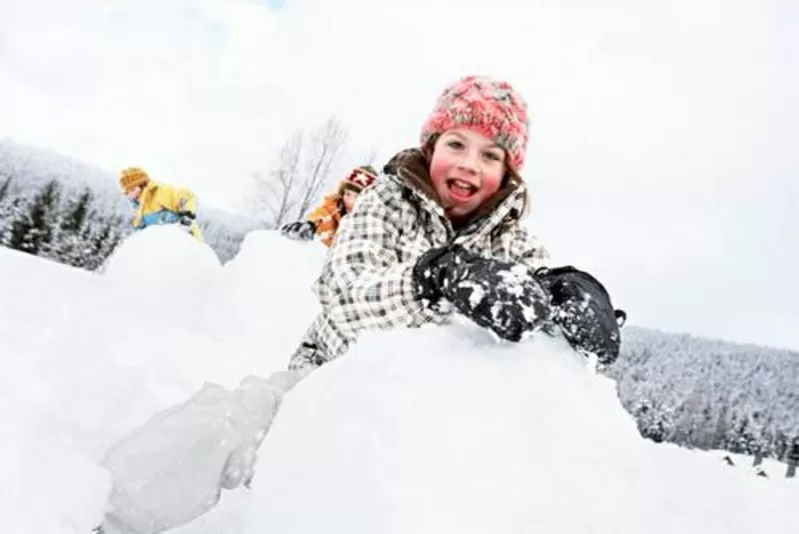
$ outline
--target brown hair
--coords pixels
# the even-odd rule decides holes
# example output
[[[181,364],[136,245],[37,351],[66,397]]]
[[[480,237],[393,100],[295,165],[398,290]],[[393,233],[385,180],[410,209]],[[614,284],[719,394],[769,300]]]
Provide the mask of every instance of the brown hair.
[[[338,193],[339,196],[343,196],[344,192],[348,190],[358,193],[362,192],[362,188],[355,184],[345,181],[343,181],[339,184]]]

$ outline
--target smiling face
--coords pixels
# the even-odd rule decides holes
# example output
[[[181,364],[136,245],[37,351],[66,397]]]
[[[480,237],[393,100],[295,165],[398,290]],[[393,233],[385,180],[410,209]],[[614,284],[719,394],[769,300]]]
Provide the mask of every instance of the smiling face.
[[[430,166],[430,174],[432,182],[447,215],[454,223],[466,218],[473,213],[499,190],[506,168],[504,150],[487,137],[477,132],[464,128],[460,128],[447,131],[436,140]]]

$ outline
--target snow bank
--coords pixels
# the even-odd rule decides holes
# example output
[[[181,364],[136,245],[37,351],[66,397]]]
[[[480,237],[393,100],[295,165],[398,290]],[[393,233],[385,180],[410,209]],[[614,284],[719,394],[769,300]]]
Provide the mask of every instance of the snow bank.
[[[643,532],[689,532],[716,533],[795,532],[798,523],[791,504],[799,495],[796,489],[761,483],[672,446],[660,446],[641,439],[630,416],[619,405],[612,382],[587,372],[584,361],[557,341],[540,337],[518,345],[488,345],[467,326],[365,335],[353,353],[313,374],[289,394],[261,450],[248,532],[289,532],[297,534],[332,530],[351,533],[470,532],[533,532],[635,534]]]
[[[771,458],[763,458],[760,464],[756,466],[754,465],[755,457],[752,455],[743,454],[720,450],[705,451],[705,454],[710,455],[717,461],[732,469],[734,469],[746,471],[755,476],[759,476],[772,477],[778,479],[785,478],[788,468],[788,464]],[[791,482],[799,487],[799,478],[795,477]],[[728,457],[732,462],[731,466],[727,461]]]
[[[208,380],[232,387],[246,374],[265,374],[285,366],[294,344],[315,313],[308,290],[323,256],[323,246],[299,247],[269,231],[249,237],[240,257],[223,268],[208,248],[174,228],[155,228],[134,234],[119,247],[100,276],[0,247],[0,418],[0,480],[4,481],[0,503],[0,531],[23,533],[86,533],[100,520],[109,486],[108,474],[96,464],[111,443],[148,418],[153,413],[186,398]],[[286,256],[296,261],[291,268],[280,263]]]
[[[122,242],[105,262],[102,271],[106,279],[127,283],[134,280],[149,286],[162,285],[166,287],[179,283],[196,282],[198,278],[213,275],[221,266],[217,257],[210,247],[198,241],[177,226],[151,226],[144,230],[133,233]]]
[[[96,407],[85,404],[85,391],[93,385],[82,380],[92,367],[82,353],[61,352],[60,343],[75,321],[91,310],[91,289],[96,281],[90,274],[0,247],[0,422],[0,531],[22,533],[51,533],[88,531],[102,516],[102,509],[110,483],[106,472],[98,467],[92,455],[92,433],[88,431],[85,410],[97,411]]]
[[[213,250],[176,226],[154,226],[132,234],[122,242],[101,268],[107,291],[112,292],[120,302],[124,301],[130,314],[146,315],[168,321],[173,325],[191,329],[199,320],[205,324],[206,318],[204,314],[209,288],[213,287],[221,270],[221,264]]]
[[[349,532],[540,532],[617,534],[798,532],[799,525],[793,511],[799,491],[780,480],[762,478],[723,465],[715,458],[644,441],[616,399],[613,383],[588,373],[582,360],[556,340],[534,338],[520,345],[496,345],[487,334],[463,323],[448,327],[365,335],[352,353],[309,376],[287,398],[262,448],[253,493],[227,492],[217,509],[174,534]],[[207,380],[231,387],[248,373],[265,375],[283,366],[317,310],[309,289],[326,251],[320,244],[289,242],[273,232],[252,232],[238,257],[224,266],[208,256],[206,248],[183,234],[147,231],[134,235],[111,259],[104,274],[96,275],[0,248],[0,460],[0,531],[20,533],[85,533],[100,519],[109,481],[97,462],[110,443],[161,409],[187,398]]]
[[[303,243],[290,241],[273,231],[253,231],[245,237],[238,255],[224,266],[214,292],[209,299],[207,334],[234,346],[246,358],[253,373],[264,374],[285,367],[300,338],[314,318],[318,308],[310,287],[318,274],[327,249],[318,243]]]

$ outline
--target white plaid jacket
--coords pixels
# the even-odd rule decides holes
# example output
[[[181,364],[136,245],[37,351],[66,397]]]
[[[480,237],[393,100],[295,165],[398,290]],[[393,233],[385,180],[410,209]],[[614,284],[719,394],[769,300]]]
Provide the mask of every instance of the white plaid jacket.
[[[323,310],[311,326],[289,362],[289,369],[317,367],[344,354],[362,330],[420,326],[426,323],[445,323],[449,313],[428,308],[415,296],[412,280],[412,270],[417,259],[431,248],[454,242],[484,255],[525,264],[534,269],[543,266],[549,257],[548,251],[518,222],[523,208],[523,186],[518,187],[490,214],[457,233],[453,229],[441,206],[408,181],[398,176],[383,174],[375,184],[361,193],[352,212],[343,218],[335,241],[324,262],[320,276],[313,286]]]

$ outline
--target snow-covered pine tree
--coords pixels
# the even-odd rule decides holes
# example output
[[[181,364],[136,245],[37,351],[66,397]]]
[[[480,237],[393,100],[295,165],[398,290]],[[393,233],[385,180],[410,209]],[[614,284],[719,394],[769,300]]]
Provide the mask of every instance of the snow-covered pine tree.
[[[82,231],[87,222],[87,217],[94,198],[92,191],[86,186],[77,198],[73,197],[66,201],[62,216],[58,226],[56,244],[52,252],[53,259],[72,266],[82,267],[83,258],[85,253],[82,241]]]
[[[799,434],[793,439],[790,450],[787,456],[788,467],[786,471],[786,477],[791,478],[796,477],[796,469],[799,464]]]
[[[6,221],[6,228],[2,240],[3,245],[16,250],[21,250],[30,225],[29,220],[29,215],[30,211],[29,206],[31,202],[29,198],[22,196],[17,196],[7,203],[7,209],[4,218]]]
[[[53,240],[53,231],[59,216],[59,203],[61,191],[59,183],[55,180],[51,180],[29,201],[27,214],[16,219],[12,224],[10,246],[15,249],[35,255],[45,255],[49,250]]]
[[[12,176],[7,176],[0,174],[0,204],[2,204],[4,200],[8,195],[12,181]]]
[[[15,218],[15,208],[13,200],[9,194],[12,178],[8,177],[0,185],[0,246],[8,246],[11,226]]]
[[[80,262],[80,267],[94,271],[101,267],[106,260],[122,240],[130,232],[129,227],[121,217],[114,215],[110,216],[96,212],[92,212],[92,216],[88,217],[92,224],[87,224],[81,234],[81,249],[83,253]]]

